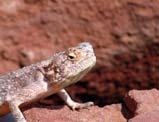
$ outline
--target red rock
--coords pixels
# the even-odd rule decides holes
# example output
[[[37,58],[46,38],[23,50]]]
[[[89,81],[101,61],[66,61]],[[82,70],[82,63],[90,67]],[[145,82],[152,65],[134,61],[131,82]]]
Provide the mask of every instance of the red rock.
[[[121,105],[119,104],[114,105],[106,106],[102,108],[96,107],[98,106],[91,107],[88,109],[83,109],[79,111],[73,111],[71,110],[67,107],[66,106],[62,107],[53,107],[55,106],[49,107],[51,106],[47,107],[42,106],[38,108],[36,107],[29,109],[25,111],[24,112],[26,119],[27,117],[27,122],[64,122],[126,122],[126,120],[123,116],[121,112]]]
[[[151,90],[131,90],[125,98],[125,102],[130,111],[134,112],[136,114],[146,113],[151,111],[154,110],[159,110],[159,91],[157,89],[153,89]]]
[[[129,120],[128,122],[159,122],[159,110],[156,110],[148,112],[141,114],[140,114]]]

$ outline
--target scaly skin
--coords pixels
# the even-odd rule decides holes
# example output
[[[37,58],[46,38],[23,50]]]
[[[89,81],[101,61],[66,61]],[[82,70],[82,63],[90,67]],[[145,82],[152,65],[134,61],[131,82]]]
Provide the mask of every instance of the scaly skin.
[[[73,110],[81,108],[85,108],[89,106],[93,105],[93,102],[81,103],[74,102],[68,94],[64,89],[66,87],[78,81],[95,65],[96,59],[95,55],[94,54],[92,46],[87,42],[77,45],[79,46],[73,47],[68,49],[63,52],[57,53],[47,60],[31,65],[15,71],[0,76],[0,114],[1,116],[6,114],[10,111],[12,113],[14,117],[16,122],[26,122],[26,121],[20,109],[19,109],[27,104],[31,104],[32,102],[41,100],[50,95],[57,93],[66,103]]]

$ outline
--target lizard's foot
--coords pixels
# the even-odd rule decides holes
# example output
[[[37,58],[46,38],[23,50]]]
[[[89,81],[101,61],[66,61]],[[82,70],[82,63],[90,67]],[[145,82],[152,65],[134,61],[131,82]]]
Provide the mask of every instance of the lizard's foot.
[[[74,102],[68,106],[73,110],[78,110],[83,108],[87,108],[94,105],[94,103],[93,102],[89,102],[83,103]]]
[[[80,103],[73,101],[69,95],[66,91],[67,90],[63,89],[59,91],[58,94],[66,103],[72,110],[76,110],[84,108],[87,108],[94,105],[94,103],[92,102]]]

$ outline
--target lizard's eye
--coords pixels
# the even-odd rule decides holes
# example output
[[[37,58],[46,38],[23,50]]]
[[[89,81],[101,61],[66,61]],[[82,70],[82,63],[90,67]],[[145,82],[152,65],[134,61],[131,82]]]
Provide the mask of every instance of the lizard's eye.
[[[70,60],[74,60],[76,58],[76,54],[71,52],[68,54],[68,57]]]

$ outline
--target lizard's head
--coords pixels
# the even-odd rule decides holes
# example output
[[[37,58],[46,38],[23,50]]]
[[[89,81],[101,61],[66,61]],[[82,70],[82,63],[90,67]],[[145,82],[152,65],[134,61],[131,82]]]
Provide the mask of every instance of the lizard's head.
[[[96,58],[92,47],[90,43],[86,42],[84,43],[80,43],[78,46],[70,48],[65,51],[61,53],[57,53],[54,57],[53,59],[53,63],[52,63],[50,68],[48,70],[48,75],[49,73],[52,79],[52,83],[55,83],[62,84],[62,86],[68,86],[68,85],[78,81],[79,80],[94,66],[96,62]],[[52,73],[53,75],[50,74]]]

